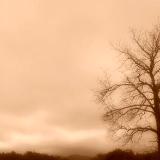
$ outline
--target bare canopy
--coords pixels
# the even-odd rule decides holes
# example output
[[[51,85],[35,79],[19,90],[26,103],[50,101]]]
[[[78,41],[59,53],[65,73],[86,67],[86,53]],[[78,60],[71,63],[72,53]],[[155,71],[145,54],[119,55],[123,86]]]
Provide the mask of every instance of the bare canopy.
[[[137,135],[141,137],[143,133],[149,132],[153,133],[156,137],[156,141],[158,145],[158,150],[160,154],[160,91],[160,25],[155,25],[151,31],[143,32],[131,31],[131,35],[133,42],[131,47],[116,47],[116,50],[121,53],[122,56],[125,63],[127,72],[124,77],[123,80],[118,83],[114,84],[107,79],[101,81],[101,89],[99,90],[97,95],[99,102],[106,106],[106,109],[104,115],[104,120],[112,123],[112,126],[116,126],[116,131],[120,129],[122,134],[123,132],[126,142],[132,141]],[[122,97],[119,103],[114,103],[113,98],[117,91],[120,97]]]

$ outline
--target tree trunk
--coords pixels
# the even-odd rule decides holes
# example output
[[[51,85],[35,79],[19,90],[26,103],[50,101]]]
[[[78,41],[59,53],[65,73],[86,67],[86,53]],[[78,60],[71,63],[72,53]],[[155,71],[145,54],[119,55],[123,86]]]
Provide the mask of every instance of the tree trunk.
[[[160,119],[158,120],[157,121],[157,138],[158,152],[158,156],[160,160]]]
[[[159,91],[158,92],[157,87],[155,85],[155,81],[154,79],[153,85],[154,87],[153,92],[154,96],[154,100],[155,110],[154,109],[156,122],[157,130],[157,146],[158,148],[157,147],[158,155],[158,159],[160,159],[160,106],[159,102],[160,104],[159,93],[158,95]]]
[[[158,155],[158,159],[160,159],[160,115],[158,114],[156,114],[156,118],[157,132],[157,147]],[[158,109],[157,111],[159,111]]]

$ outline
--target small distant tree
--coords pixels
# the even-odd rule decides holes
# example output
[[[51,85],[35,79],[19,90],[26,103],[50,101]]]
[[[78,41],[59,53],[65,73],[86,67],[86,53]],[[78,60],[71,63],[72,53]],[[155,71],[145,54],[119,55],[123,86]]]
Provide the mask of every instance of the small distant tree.
[[[98,91],[97,97],[99,102],[106,106],[105,107],[104,120],[111,123],[114,128],[122,134],[123,134],[126,141],[127,142],[131,141],[138,135],[142,136],[144,133],[149,132],[154,133],[156,137],[157,147],[160,156],[160,25],[155,25],[151,31],[143,32],[131,31],[132,43],[131,47],[126,46],[124,47],[115,47],[117,51],[121,53],[120,55],[123,56],[123,65],[125,61],[126,67],[126,71],[122,80],[118,83],[114,84],[107,79],[101,81],[101,87]],[[119,102],[113,103],[118,95],[122,98]],[[120,94],[116,94],[117,90]]]

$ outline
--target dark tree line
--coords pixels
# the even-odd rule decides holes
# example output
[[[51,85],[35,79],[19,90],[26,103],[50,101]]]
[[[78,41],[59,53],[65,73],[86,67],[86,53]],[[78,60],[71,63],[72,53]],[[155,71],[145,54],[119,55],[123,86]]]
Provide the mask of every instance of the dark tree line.
[[[159,160],[158,154],[157,153],[153,153],[139,154],[135,154],[131,151],[130,150],[124,151],[123,151],[119,149],[115,150],[106,154],[103,154],[99,155],[92,159],[93,160]]]
[[[56,156],[44,154],[33,152],[27,152],[24,154],[20,154],[15,152],[11,152],[9,153],[0,153],[0,160],[65,160],[67,159],[57,156]]]
[[[158,155],[157,153],[140,154],[136,154],[129,150],[127,151],[123,151],[118,149],[116,150],[115,150],[106,154],[101,154],[94,157],[91,157],[90,160],[159,160]],[[15,152],[11,152],[9,153],[0,153],[0,160],[74,160],[70,157],[72,156],[66,157],[54,156],[50,155],[37,153],[33,152],[28,152],[24,154],[19,154]],[[76,160],[81,160],[86,159],[85,156],[76,156],[81,158],[77,158]],[[88,155],[87,158],[88,159],[89,159]]]

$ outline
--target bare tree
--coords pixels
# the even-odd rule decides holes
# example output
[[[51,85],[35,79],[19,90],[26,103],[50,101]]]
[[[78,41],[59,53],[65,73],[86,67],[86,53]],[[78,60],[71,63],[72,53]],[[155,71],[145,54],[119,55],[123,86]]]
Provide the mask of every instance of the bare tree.
[[[113,84],[107,79],[101,81],[102,86],[99,90],[97,95],[99,102],[106,106],[106,108],[104,116],[104,120],[112,123],[112,126],[116,126],[116,131],[121,131],[128,142],[131,141],[138,135],[142,136],[142,134],[150,132],[155,135],[158,148],[158,152],[160,153],[160,25],[155,25],[151,31],[143,32],[131,31],[132,42],[133,42],[131,47],[119,47],[115,49],[120,52],[126,65],[127,65],[126,70],[129,71],[125,75],[123,79],[120,83]],[[119,96],[122,97],[118,104],[113,102],[116,100],[112,98],[115,97]],[[114,94],[118,91],[119,94]]]

